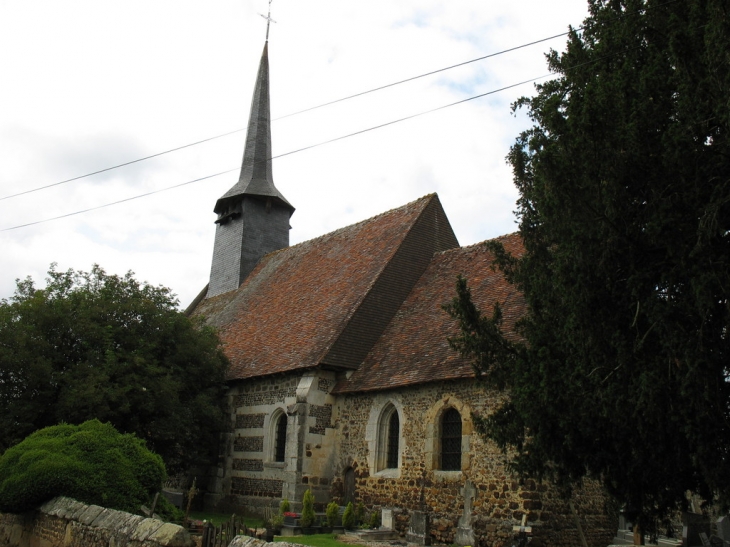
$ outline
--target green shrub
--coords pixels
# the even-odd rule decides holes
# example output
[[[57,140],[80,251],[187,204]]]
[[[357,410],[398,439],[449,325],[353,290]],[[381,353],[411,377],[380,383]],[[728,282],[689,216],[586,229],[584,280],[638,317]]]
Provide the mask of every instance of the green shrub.
[[[287,512],[290,512],[290,503],[288,499],[287,498],[283,498],[280,503],[279,508],[279,514],[282,515]]]
[[[314,522],[315,517],[314,508],[314,496],[309,488],[304,494],[303,498],[302,511],[300,523],[303,528],[307,528],[312,526]]]
[[[276,514],[271,517],[269,523],[271,530],[280,531],[283,525],[284,519],[283,514]],[[267,525],[266,528],[269,528]]]
[[[370,515],[370,518],[368,523],[369,527],[369,528],[374,529],[379,528],[380,524],[380,515],[378,511],[372,511]]]
[[[365,508],[363,502],[359,502],[355,508],[355,521],[356,525],[361,526],[359,525],[365,524],[366,513]]]
[[[332,501],[326,506],[326,516],[327,524],[330,528],[336,525],[339,514],[339,507],[337,503]]]
[[[121,434],[109,424],[103,424],[95,419],[77,426],[63,424],[42,429],[30,435],[18,444],[6,450],[0,458],[0,511],[15,513],[25,512],[59,495],[64,495],[85,503],[137,513],[142,504],[149,505],[155,492],[159,491],[167,475],[161,458],[147,449],[143,441],[131,434]]]
[[[175,506],[166,498],[160,493],[155,509],[155,513],[165,521],[168,522],[182,523],[185,515],[183,511]]]
[[[343,514],[342,520],[343,526],[347,529],[352,529],[356,526],[355,512],[352,501],[348,503]]]

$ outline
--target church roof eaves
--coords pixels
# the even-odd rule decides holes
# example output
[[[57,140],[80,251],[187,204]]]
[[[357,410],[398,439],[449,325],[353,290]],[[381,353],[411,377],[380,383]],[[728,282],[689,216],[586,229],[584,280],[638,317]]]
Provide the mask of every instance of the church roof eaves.
[[[350,393],[387,390],[421,384],[475,377],[472,365],[449,346],[447,338],[458,334],[457,324],[441,307],[454,297],[456,277],[460,274],[466,277],[474,300],[483,313],[490,314],[495,301],[501,304],[504,318],[503,328],[514,336],[514,324],[527,312],[524,297],[504,277],[500,271],[492,268],[492,256],[483,243],[436,253],[431,263],[363,363],[349,378],[338,383],[332,393]],[[497,238],[511,254],[519,256],[523,248],[519,235],[515,233]]]

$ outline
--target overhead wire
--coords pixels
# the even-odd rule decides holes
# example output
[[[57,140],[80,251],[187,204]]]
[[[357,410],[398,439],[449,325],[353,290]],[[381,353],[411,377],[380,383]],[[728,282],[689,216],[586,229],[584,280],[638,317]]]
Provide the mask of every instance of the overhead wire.
[[[497,89],[444,105],[391,121],[321,142],[274,156],[264,161],[269,161],[308,150],[385,127],[438,111],[467,102],[542,79],[553,75],[553,73],[549,73],[544,75],[526,80]],[[238,170],[241,167],[237,167],[181,183],[128,198],[54,217],[1,229],[0,232],[8,231],[57,220],[108,207],[177,188],[225,174]],[[126,165],[164,154],[170,151],[160,153],[123,164],[98,171],[92,174],[103,172]],[[177,150],[244,130],[239,129],[217,137],[213,137],[185,145],[169,151]],[[590,64],[603,60],[613,55],[608,55],[569,67],[570,69]],[[473,62],[482,58],[428,73],[431,74]],[[396,83],[379,88],[375,88],[371,91],[375,91],[398,84]],[[669,0],[660,6],[680,1],[678,0]],[[91,175],[91,174],[67,180],[68,182]],[[334,102],[326,103],[319,106],[326,106]],[[351,97],[359,96],[368,92],[364,92]],[[510,51],[519,48],[513,48],[504,52]],[[532,42],[537,43],[548,39]],[[56,185],[64,183],[62,182],[53,184]],[[409,81],[415,77],[401,82]],[[582,27],[574,30],[575,31],[582,29]],[[348,99],[344,98],[335,102]],[[564,35],[568,33],[564,33],[556,36]],[[318,107],[314,107],[307,110],[311,110]],[[304,111],[291,114],[293,115]],[[496,53],[489,56],[497,55]],[[0,200],[8,198],[0,198]]]
[[[538,80],[553,75],[549,74],[544,75],[470,97],[454,102],[374,126],[314,144],[273,156],[264,161],[269,161],[298,153],[379,129],[451,107]],[[8,231],[57,220],[130,201],[177,188],[238,170],[241,166],[237,167],[214,174],[188,181],[128,198],[58,216],[1,229],[0,232]]]
[[[459,63],[424,73],[337,99],[271,119],[277,121],[362,96],[429,76],[514,51],[567,35],[571,31],[568,31],[503,50]],[[234,130],[170,149],[85,174],[31,189],[0,197],[1,201],[36,192],[113,170],[204,143],[244,131],[245,127]]]
[[[571,32],[581,31],[585,27],[579,26],[565,32],[502,50],[466,61],[424,73],[388,84],[357,93],[287,114],[273,119],[272,121],[276,121],[311,111],[392,87],[452,69],[521,49],[567,35]],[[78,180],[150,159],[234,134],[245,130],[247,128],[240,128],[231,131],[180,146],[140,158],[102,169],[32,189],[0,197],[0,201],[6,200]],[[636,12],[652,9],[656,9],[680,0],[668,0],[661,4],[636,10]]]

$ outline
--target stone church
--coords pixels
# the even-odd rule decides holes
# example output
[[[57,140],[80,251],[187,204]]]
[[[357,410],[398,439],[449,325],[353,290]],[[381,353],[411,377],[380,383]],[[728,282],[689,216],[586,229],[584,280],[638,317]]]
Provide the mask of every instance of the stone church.
[[[216,230],[210,282],[185,313],[202,316],[218,329],[231,365],[228,379],[230,420],[217,473],[210,483],[205,504],[227,511],[258,511],[287,497],[296,507],[306,489],[311,489],[320,507],[331,500],[363,502],[368,509],[391,508],[396,530],[405,534],[415,512],[428,515],[432,542],[501,546],[512,542],[512,526],[525,519],[545,545],[608,545],[615,532],[598,488],[589,484],[574,495],[573,510],[546,485],[512,478],[505,468],[505,455],[475,432],[472,415],[489,413],[506,395],[485,389],[475,378],[471,365],[448,346],[447,337],[456,334],[456,324],[441,307],[454,296],[457,275],[467,277],[476,303],[485,311],[500,302],[508,330],[525,311],[525,300],[491,266],[492,258],[483,244],[460,247],[437,195],[432,194],[369,219],[290,247],[288,222],[295,209],[274,185],[271,161],[268,46],[264,47],[255,87],[240,178],[215,204]],[[515,233],[498,238],[510,252],[520,254],[521,240]]]

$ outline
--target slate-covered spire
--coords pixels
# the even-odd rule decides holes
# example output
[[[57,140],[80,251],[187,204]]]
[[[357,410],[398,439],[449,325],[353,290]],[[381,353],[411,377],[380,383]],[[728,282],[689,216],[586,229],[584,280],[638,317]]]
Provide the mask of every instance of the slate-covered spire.
[[[273,179],[271,156],[271,139],[270,122],[268,40],[263,49],[251,105],[249,121],[241,172],[238,182],[217,201],[214,211],[220,216],[226,214],[232,204],[238,201],[240,197],[247,194],[252,196],[269,197],[287,207],[293,212],[294,208],[275,187]]]
[[[210,297],[237,289],[264,255],[289,246],[289,221],[294,208],[275,187],[272,176],[269,86],[268,41],[263,50],[252,100],[247,136],[239,181],[217,201],[214,210],[217,215],[217,223],[210,280],[206,297]]]

